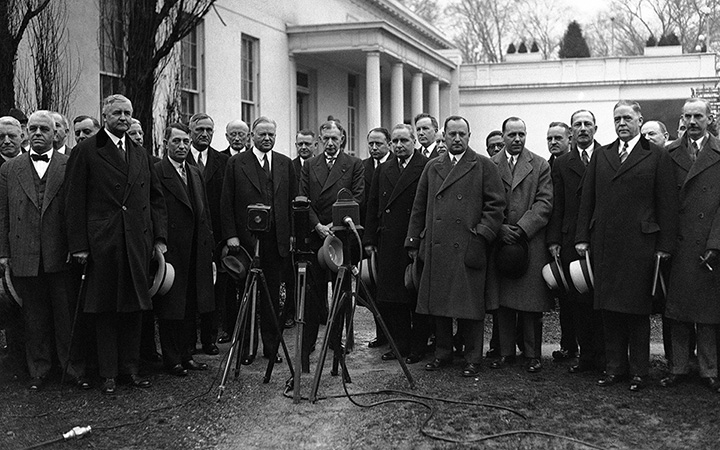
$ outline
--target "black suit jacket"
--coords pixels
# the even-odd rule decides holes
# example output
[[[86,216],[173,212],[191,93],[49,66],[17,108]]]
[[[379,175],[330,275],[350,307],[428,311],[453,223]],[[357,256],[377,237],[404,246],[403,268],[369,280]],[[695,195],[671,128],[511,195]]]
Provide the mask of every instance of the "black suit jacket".
[[[256,203],[265,203],[265,193],[258,176],[256,165],[260,165],[252,151],[245,151],[232,157],[228,165],[221,198],[222,216],[222,238],[226,240],[232,237],[239,237],[241,244],[249,253],[253,253],[256,238],[247,230],[247,206]],[[278,250],[281,257],[287,257],[290,249],[291,221],[291,213],[292,201],[297,194],[296,180],[290,158],[273,150],[271,168],[273,187],[273,197],[272,212],[276,235]]]
[[[222,235],[221,216],[221,197],[226,169],[229,158],[229,156],[210,147],[207,148],[207,161],[204,172],[202,174],[204,181],[210,209],[213,233],[216,242],[220,240]],[[189,164],[196,166],[197,164],[191,152],[188,152],[186,160]]]

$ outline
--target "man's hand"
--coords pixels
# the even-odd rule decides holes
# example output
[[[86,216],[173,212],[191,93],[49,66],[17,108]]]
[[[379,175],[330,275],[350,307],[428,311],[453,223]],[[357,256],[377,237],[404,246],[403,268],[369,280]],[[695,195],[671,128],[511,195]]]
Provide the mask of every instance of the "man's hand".
[[[714,267],[717,263],[719,256],[719,251],[714,249],[708,249],[700,259],[700,263],[705,269],[709,271],[713,271]],[[1,259],[0,262],[1,265]]]
[[[520,230],[520,229],[517,225],[513,225],[503,224],[500,231],[500,237],[502,241],[506,244],[514,244],[520,240],[522,236]]]
[[[580,255],[578,256],[584,257],[587,252],[588,252],[590,247],[589,243],[585,242],[580,242],[582,243],[577,243],[575,246],[576,252]]]
[[[549,253],[550,253],[553,258],[559,258],[560,256],[561,246],[557,244],[551,244],[548,248]]]
[[[89,258],[89,251],[79,251],[81,252],[76,252],[72,254],[73,258],[75,258],[75,260],[81,264],[86,264]]]
[[[2,258],[0,258],[0,268],[3,268],[1,269],[6,270],[9,266],[10,262],[10,258],[4,257]]]
[[[663,251],[656,251],[655,254],[655,256],[660,258],[662,260],[667,260],[670,258],[671,254]]]
[[[365,252],[368,257],[370,257],[372,253],[377,251],[377,249],[375,246],[371,245],[366,245],[364,248]]]
[[[157,252],[164,254],[167,252],[167,246],[164,242],[160,241],[159,241],[155,243],[154,247],[154,251]]]
[[[414,260],[417,258],[419,251],[418,249],[410,249],[409,251],[408,249],[408,254],[411,259]]]
[[[240,247],[240,243],[239,238],[235,237],[234,237],[227,239],[227,244],[229,252],[239,251]]]
[[[318,223],[315,227],[316,232],[324,239],[325,238],[329,235],[332,234],[330,229],[330,225],[325,225]]]

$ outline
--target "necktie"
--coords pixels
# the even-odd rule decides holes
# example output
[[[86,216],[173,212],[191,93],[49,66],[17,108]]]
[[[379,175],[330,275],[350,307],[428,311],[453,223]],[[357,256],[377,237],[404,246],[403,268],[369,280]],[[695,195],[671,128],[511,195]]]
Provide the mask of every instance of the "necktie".
[[[628,145],[625,141],[622,149],[619,154],[620,162],[622,164],[624,163],[628,156],[628,150],[627,152]]]
[[[423,147],[423,155],[428,158],[429,158],[430,153],[427,148]]]
[[[263,156],[263,168],[268,178],[270,178],[271,175],[269,162],[265,153]]]
[[[40,161],[49,162],[49,158],[47,154],[37,154],[33,153],[29,155],[33,161]]]
[[[403,158],[398,157],[398,167],[400,172],[402,173],[403,169],[404,170],[407,159],[408,158],[403,159]]]
[[[457,160],[455,156],[451,156],[450,161],[451,159],[451,164],[454,168],[455,164],[456,166]]]
[[[201,173],[204,173],[205,165],[203,162],[203,152],[199,152],[198,154],[198,158],[197,165],[200,170]]]
[[[187,176],[184,164],[180,166],[180,173],[179,171],[182,180],[185,185],[187,185]]]
[[[692,141],[691,148],[691,155],[690,155],[693,162],[696,160],[699,152],[699,149],[696,141]]]
[[[516,165],[515,160],[513,156],[512,155],[509,159],[509,165],[511,173],[515,174],[514,173],[515,165]]]
[[[331,171],[334,165],[335,159],[337,158],[328,158],[326,159],[328,170],[329,171]]]
[[[117,147],[119,151],[119,153],[122,159],[125,160],[125,153],[122,140],[121,140],[119,141],[118,142]]]
[[[581,156],[582,161],[584,165],[587,165],[589,162],[589,158],[586,150],[583,150]]]

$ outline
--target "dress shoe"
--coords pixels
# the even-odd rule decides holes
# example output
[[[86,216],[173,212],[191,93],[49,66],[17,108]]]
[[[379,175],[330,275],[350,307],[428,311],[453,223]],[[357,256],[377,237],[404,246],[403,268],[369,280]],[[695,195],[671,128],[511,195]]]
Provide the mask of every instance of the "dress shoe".
[[[633,392],[637,392],[641,390],[645,385],[645,383],[644,379],[640,376],[636,376],[638,375],[632,377],[630,381],[629,390]]]
[[[718,378],[712,377],[711,377],[702,378],[704,382],[713,392],[720,393],[720,381]]]
[[[495,358],[499,358],[501,356],[499,351],[500,350],[491,348],[486,352],[485,357],[489,359]]]
[[[376,337],[376,338],[372,340],[368,343],[368,347],[371,348],[376,348],[381,347],[387,344],[388,342],[386,338],[384,338]]]
[[[242,359],[241,362],[242,365],[250,365],[254,361],[254,357],[246,357]]]
[[[130,374],[129,376],[128,374],[129,383],[132,387],[141,388],[143,389],[151,387],[151,382],[145,378],[141,377],[137,374]]]
[[[533,359],[530,359],[526,367],[526,371],[530,373],[537,373],[541,371],[542,367],[542,365],[540,359],[536,358],[531,358]]]
[[[405,363],[408,364],[415,364],[419,362],[423,359],[423,356],[414,353],[410,353],[405,359]]]
[[[383,361],[387,361],[396,360],[397,358],[394,352],[392,350],[385,353],[381,356],[381,358]]]
[[[221,344],[228,343],[231,341],[232,337],[231,335],[224,331],[218,336],[217,343]]]
[[[673,387],[685,381],[688,375],[685,374],[669,374],[660,380],[659,384],[663,387]]]
[[[436,358],[431,362],[425,365],[425,370],[432,371],[439,370],[439,369],[450,365],[452,361],[448,360],[443,360]]]
[[[564,360],[571,359],[577,357],[577,352],[571,352],[563,348],[560,349],[552,352],[552,356],[554,360]]]
[[[204,370],[208,370],[208,365],[205,363],[198,362],[192,359],[188,360],[190,361],[186,361],[182,362],[182,367],[188,370],[194,370],[199,371]]]
[[[462,370],[462,376],[465,377],[473,377],[479,374],[481,369],[479,364],[470,363],[466,363]]]
[[[503,368],[507,366],[511,365],[515,363],[516,357],[512,355],[508,356],[502,356],[498,359],[494,361],[490,364],[490,368],[497,369]]]
[[[91,389],[91,386],[89,382],[86,378],[81,376],[82,377],[79,377],[75,378],[74,382],[77,388],[81,390],[87,390]]]
[[[202,348],[204,353],[208,355],[217,355],[219,354],[219,350],[216,344],[212,343],[208,344],[203,344]]]
[[[284,328],[287,329],[293,328],[295,325],[295,320],[292,318],[290,318],[286,320],[284,324]]]
[[[611,386],[612,385],[616,384],[624,379],[625,377],[624,375],[620,375],[608,374],[603,378],[599,380],[598,379],[597,385],[603,387]]]
[[[37,377],[39,378],[33,378],[29,381],[28,385],[28,389],[31,391],[39,391],[42,387],[45,381],[43,378]]]
[[[188,371],[181,364],[177,364],[168,369],[169,373],[174,376],[183,377],[188,375]]]
[[[103,382],[101,389],[102,394],[109,395],[115,394],[116,390],[116,386],[115,379],[113,378],[106,378]]]
[[[587,362],[583,361],[580,361],[576,364],[574,364],[569,367],[568,372],[572,374],[580,373],[589,371],[594,369],[594,367],[592,363]]]

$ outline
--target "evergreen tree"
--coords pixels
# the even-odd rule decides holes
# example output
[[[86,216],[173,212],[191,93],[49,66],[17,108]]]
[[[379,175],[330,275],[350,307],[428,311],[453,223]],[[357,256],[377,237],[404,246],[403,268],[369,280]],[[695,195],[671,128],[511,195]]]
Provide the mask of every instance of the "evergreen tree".
[[[515,46],[514,43],[510,43],[507,49],[507,54],[513,54],[517,51]]]
[[[538,41],[533,41],[533,43],[530,51],[532,52],[530,53],[535,53],[539,52],[539,48],[537,42]]]
[[[572,21],[568,26],[560,45],[559,58],[579,58],[590,57],[590,51],[584,37],[580,26],[576,21]]]
[[[528,53],[528,50],[524,41],[523,40],[518,48],[518,53]]]

